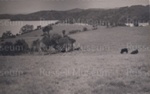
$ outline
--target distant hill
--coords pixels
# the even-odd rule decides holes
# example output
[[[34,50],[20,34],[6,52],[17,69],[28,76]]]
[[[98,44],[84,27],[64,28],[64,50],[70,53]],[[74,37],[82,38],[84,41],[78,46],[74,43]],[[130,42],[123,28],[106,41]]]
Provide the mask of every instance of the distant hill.
[[[49,11],[41,11],[33,13],[27,14],[20,14],[16,15],[6,14],[2,14],[0,15],[0,19],[4,19],[19,20],[38,20],[44,19],[45,20],[60,20],[62,21],[67,20],[71,20],[85,22],[85,23],[94,22],[100,23],[100,21],[106,21],[120,23],[125,23],[127,20],[128,19],[133,21],[136,20],[144,22],[148,22],[150,17],[150,13],[149,8],[150,10],[150,5],[144,6],[140,5],[136,5],[134,6],[128,7],[124,7],[112,9],[79,9],[75,9],[64,11],[57,11],[53,10]]]
[[[81,12],[85,9],[76,8],[74,9],[68,10],[68,12],[72,12],[73,13],[77,12]]]

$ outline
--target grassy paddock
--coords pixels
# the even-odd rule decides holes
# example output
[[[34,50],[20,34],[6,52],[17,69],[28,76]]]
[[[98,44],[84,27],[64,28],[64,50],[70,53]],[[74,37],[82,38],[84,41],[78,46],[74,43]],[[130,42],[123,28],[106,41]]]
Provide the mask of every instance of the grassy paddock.
[[[98,30],[93,31],[83,32],[76,34],[70,36],[77,40],[77,44],[81,46],[81,50],[67,53],[62,53],[53,55],[45,56],[22,56],[10,57],[12,56],[4,57],[0,57],[0,88],[0,94],[61,94],[149,94],[150,92],[150,59],[149,52],[150,54],[149,46],[150,48],[149,35],[150,37],[149,27],[135,27],[131,28],[127,27],[123,27],[109,28],[99,27]],[[129,52],[133,50],[134,48],[139,47],[139,54],[135,55],[127,54],[120,55],[120,49],[127,46],[130,47]],[[130,42],[130,46],[126,45]],[[100,50],[98,47],[102,47]],[[107,47],[104,50],[103,47]]]

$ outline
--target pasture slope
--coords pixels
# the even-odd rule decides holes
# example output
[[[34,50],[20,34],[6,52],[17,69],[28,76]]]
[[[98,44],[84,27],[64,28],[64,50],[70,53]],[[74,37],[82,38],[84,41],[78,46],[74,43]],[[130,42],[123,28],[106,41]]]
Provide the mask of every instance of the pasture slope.
[[[61,34],[62,36],[62,31],[65,30],[66,30],[67,35],[69,32],[69,31],[76,30],[83,30],[84,26],[85,27],[90,30],[92,29],[92,26],[88,25],[74,24],[58,24],[53,26],[53,30],[51,31],[50,32],[50,33],[54,33]],[[8,39],[4,40],[7,41],[14,42],[19,39],[25,39],[25,41],[29,44],[29,48],[30,47],[33,41],[37,39],[39,39],[43,36],[40,35],[43,35],[43,31],[41,30],[35,30],[29,33],[24,34],[16,37],[17,38]]]
[[[121,27],[111,28],[99,27],[98,30],[78,33],[70,36],[77,40],[77,45],[80,45],[81,49],[80,51],[77,51],[52,55],[42,56],[16,56],[0,57],[0,67],[1,71],[0,84],[0,94],[150,94],[150,50],[150,37],[149,39],[150,33],[150,27],[132,27],[134,28],[126,27]],[[120,55],[120,49],[124,47],[128,47],[130,53],[137,46],[139,50],[139,54],[135,55],[127,54]]]

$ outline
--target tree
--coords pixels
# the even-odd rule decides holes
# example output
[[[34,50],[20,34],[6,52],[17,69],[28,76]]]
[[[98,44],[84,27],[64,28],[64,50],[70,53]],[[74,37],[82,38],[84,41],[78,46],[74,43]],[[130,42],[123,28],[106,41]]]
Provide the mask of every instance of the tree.
[[[66,31],[64,30],[62,31],[63,37],[66,35]]]
[[[46,34],[50,35],[49,32],[54,29],[51,27],[53,26],[49,25],[43,28],[43,33],[48,33]]]
[[[21,34],[23,34],[33,31],[34,27],[33,25],[26,25],[22,27],[20,31]]]
[[[3,56],[10,55],[14,55],[14,46],[12,42],[4,42],[6,43],[2,43],[1,46],[1,50],[0,51],[1,55],[5,55]]]
[[[57,45],[58,40],[62,38],[62,36],[58,34],[51,34],[50,36],[46,36],[46,35],[42,38],[42,42],[47,46],[48,49],[50,46],[54,46],[53,47]]]
[[[88,30],[85,26],[83,29],[83,31],[87,31]]]
[[[23,39],[19,40],[16,40],[15,44],[14,45],[16,49],[16,54],[18,54],[27,53],[29,49],[29,47],[25,40]]]
[[[12,35],[11,31],[6,31],[6,33],[8,36],[12,36],[13,34]]]
[[[15,43],[9,42],[5,42],[1,44],[0,49],[0,55],[5,55],[3,56],[10,55],[17,55],[25,53],[27,53],[29,50],[28,44],[24,41],[26,40],[21,39],[23,40],[16,40],[16,42]]]
[[[14,38],[16,36],[12,34],[11,31],[7,31],[2,34],[2,39],[10,38]]]
[[[2,39],[8,38],[7,37],[7,36],[5,32],[2,34]]]

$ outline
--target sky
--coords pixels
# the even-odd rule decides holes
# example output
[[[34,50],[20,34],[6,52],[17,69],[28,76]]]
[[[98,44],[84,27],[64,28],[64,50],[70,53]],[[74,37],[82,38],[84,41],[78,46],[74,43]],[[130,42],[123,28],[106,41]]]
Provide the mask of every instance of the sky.
[[[77,8],[85,9],[94,8],[112,8],[128,6],[137,5],[148,5],[150,1],[148,0],[0,0],[0,14],[23,14],[30,13],[43,10],[67,10]]]

